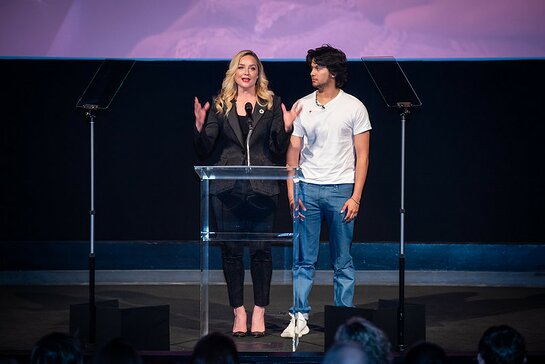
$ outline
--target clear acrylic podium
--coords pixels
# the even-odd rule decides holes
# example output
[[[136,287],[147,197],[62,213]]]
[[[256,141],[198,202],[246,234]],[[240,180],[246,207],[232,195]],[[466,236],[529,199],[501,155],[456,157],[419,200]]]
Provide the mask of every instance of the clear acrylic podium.
[[[261,241],[268,242],[292,243],[296,239],[298,219],[293,218],[292,231],[274,232],[257,232],[239,231],[233,232],[213,231],[210,216],[211,212],[210,199],[210,180],[234,180],[238,181],[249,180],[292,180],[296,182],[303,177],[299,168],[272,166],[195,166],[194,168],[200,179],[200,219],[201,223],[200,238],[200,268],[201,272],[200,291],[200,333],[201,337],[208,334],[209,324],[209,263],[210,243],[233,242],[248,243]],[[298,202],[299,194],[298,183],[294,183],[294,199]]]

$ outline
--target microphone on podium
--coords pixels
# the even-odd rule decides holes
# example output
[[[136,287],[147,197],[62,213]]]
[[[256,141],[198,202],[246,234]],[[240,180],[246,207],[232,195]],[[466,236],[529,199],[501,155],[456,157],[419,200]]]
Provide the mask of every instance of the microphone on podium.
[[[249,131],[246,139],[247,165],[248,166],[250,166],[250,150],[249,143],[251,135],[253,131],[253,125],[252,110],[253,108],[251,103],[248,101],[245,105],[245,109],[248,122]]]
[[[253,123],[252,112],[253,108],[251,103],[249,102],[248,101],[245,105],[246,117],[247,115],[249,128],[251,131],[253,128]]]

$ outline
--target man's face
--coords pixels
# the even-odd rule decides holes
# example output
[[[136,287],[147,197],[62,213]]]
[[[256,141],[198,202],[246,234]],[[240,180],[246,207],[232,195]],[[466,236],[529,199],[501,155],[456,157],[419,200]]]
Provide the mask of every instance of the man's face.
[[[327,67],[316,64],[314,60],[312,60],[311,65],[311,71],[310,73],[312,85],[314,88],[321,89],[325,87],[329,82],[334,82],[334,79],[329,71]]]

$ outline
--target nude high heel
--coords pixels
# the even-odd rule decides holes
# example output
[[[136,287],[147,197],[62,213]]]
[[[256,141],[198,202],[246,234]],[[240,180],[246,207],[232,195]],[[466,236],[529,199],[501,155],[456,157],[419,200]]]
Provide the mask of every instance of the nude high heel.
[[[255,338],[259,338],[265,336],[265,319],[264,321],[265,307],[255,306],[254,307],[252,314],[251,336]]]
[[[238,337],[242,337],[246,336],[247,332],[247,315],[244,306],[239,306],[241,307],[238,307],[233,310],[234,314],[233,332],[233,336]]]

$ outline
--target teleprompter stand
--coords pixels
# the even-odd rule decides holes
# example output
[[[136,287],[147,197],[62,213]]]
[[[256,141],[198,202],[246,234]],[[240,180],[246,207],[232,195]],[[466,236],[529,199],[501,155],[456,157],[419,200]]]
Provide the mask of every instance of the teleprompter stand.
[[[89,304],[70,305],[70,332],[73,334],[77,333],[82,341],[92,346],[97,343],[103,343],[116,336],[122,336],[129,340],[138,350],[169,350],[169,329],[168,320],[169,310],[168,306],[162,306],[126,309],[119,309],[117,300],[96,303],[95,296],[95,271],[96,265],[94,248],[95,232],[94,185],[94,128],[96,112],[108,109],[135,64],[135,60],[114,60],[108,59],[103,61],[94,75],[76,104],[77,108],[84,109],[90,124],[90,249],[88,262],[89,266]],[[147,331],[145,327],[155,328],[153,338],[145,337],[137,333]],[[97,331],[97,309],[99,318]],[[140,330],[135,330],[137,325]]]
[[[365,67],[379,92],[387,106],[400,112],[401,124],[401,193],[400,216],[400,243],[399,266],[399,297],[397,313],[397,347],[399,351],[404,351],[405,347],[405,302],[404,295],[405,281],[404,224],[405,208],[404,204],[405,190],[405,122],[413,107],[421,106],[422,104],[419,98],[399,64],[393,57],[373,57],[371,58],[362,58]]]

